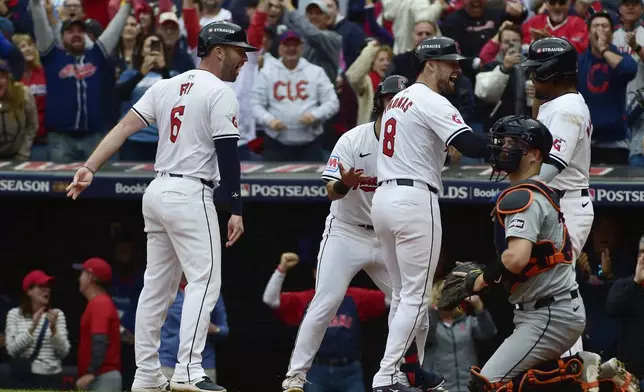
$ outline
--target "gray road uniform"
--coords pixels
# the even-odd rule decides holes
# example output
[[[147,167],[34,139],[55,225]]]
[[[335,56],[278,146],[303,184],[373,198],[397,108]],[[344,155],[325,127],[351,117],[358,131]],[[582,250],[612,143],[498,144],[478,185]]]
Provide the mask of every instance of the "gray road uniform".
[[[556,193],[544,183],[535,177],[510,187],[500,195],[493,213],[495,228],[495,243],[499,258],[507,246],[507,240],[511,237],[522,238],[533,242],[533,247],[530,262],[520,274],[505,280],[510,291],[509,302],[515,306],[514,320],[515,329],[487,362],[480,373],[491,383],[505,382],[547,361],[557,359],[574,344],[585,328],[585,309],[579,292],[572,260],[572,249]]]

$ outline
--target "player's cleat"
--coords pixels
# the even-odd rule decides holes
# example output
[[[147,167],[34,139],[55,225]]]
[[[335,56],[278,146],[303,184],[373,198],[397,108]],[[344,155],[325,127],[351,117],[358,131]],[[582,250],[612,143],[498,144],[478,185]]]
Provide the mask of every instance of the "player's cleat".
[[[408,386],[406,386],[400,383],[395,383],[397,384],[386,386],[376,387],[371,391],[376,392],[422,392],[421,390],[414,387]]]
[[[599,379],[611,379],[616,383],[618,387],[622,388],[628,383],[626,390],[628,392],[639,392],[640,390],[638,379],[629,373],[626,369],[623,363],[616,358],[612,358],[611,360],[605,362],[600,366],[599,375]]]
[[[169,380],[167,382],[161,385],[154,387],[140,387],[132,386],[131,388],[131,392],[167,392],[171,391],[170,384]]]
[[[300,375],[295,375],[293,376],[289,376],[283,381],[282,386],[282,392],[304,392],[304,384],[306,383],[306,379]]]
[[[206,376],[197,381],[187,382],[179,382],[171,381],[170,386],[172,391],[177,392],[226,392],[226,389],[224,387],[220,386],[213,382]]]
[[[418,362],[406,364],[401,364],[400,370],[406,375],[410,385],[419,389],[424,392],[439,391],[443,391],[442,386],[444,383],[444,378],[440,375],[428,372],[422,368]]]
[[[599,392],[599,387],[597,382],[599,377],[599,369],[601,362],[601,358],[598,354],[586,351],[582,351],[577,354],[583,361],[582,371],[580,379],[583,383],[592,385],[587,390],[587,392]]]

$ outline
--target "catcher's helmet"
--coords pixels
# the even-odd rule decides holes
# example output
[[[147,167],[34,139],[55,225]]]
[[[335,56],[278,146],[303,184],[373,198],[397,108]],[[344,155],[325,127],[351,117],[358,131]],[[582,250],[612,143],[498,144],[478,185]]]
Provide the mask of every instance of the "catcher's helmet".
[[[548,129],[544,124],[537,120],[525,115],[521,116],[512,115],[501,118],[495,123],[490,132],[493,142],[493,155],[491,163],[494,170],[498,172],[503,171],[507,173],[511,173],[517,170],[523,157],[526,153],[528,149],[536,149],[540,151],[542,156],[542,161],[546,164],[549,160],[549,153],[552,147],[553,141],[552,135]],[[510,147],[506,146],[506,138],[512,138],[514,142]]]
[[[373,102],[374,112],[379,113],[384,110],[384,107],[382,106],[381,97],[385,95],[394,95],[401,91],[405,89],[409,86],[408,79],[405,77],[397,75],[391,75],[378,84],[376,89]]]
[[[556,76],[561,76],[568,75],[573,76],[577,74],[578,55],[577,51],[570,42],[563,38],[555,37],[545,37],[534,42],[530,45],[527,60],[521,63],[520,66],[528,68],[528,71],[534,73],[534,79],[541,82],[545,82]]]
[[[425,39],[418,44],[415,49],[415,55],[418,61],[422,64],[428,60],[454,60],[458,61],[468,59],[465,56],[461,55],[460,47],[456,41],[448,37],[440,36],[433,36]]]
[[[239,26],[230,22],[217,21],[204,26],[201,30],[198,36],[198,57],[204,57],[209,51],[213,47],[217,45],[223,45],[234,46],[242,48],[247,52],[253,52],[258,50],[248,43],[245,31]]]

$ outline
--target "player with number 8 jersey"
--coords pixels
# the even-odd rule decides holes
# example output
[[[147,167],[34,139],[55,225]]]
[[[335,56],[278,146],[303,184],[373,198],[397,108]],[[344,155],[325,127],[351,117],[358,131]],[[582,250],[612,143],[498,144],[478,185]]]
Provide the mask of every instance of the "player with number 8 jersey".
[[[377,163],[377,175],[379,186],[374,194],[371,214],[376,235],[380,241],[384,260],[392,283],[392,297],[389,333],[384,356],[373,380],[373,392],[410,392],[418,390],[407,385],[397,372],[424,316],[428,311],[432,291],[431,287],[441,248],[442,231],[438,195],[442,187],[441,174],[448,146],[452,145],[466,156],[488,158],[493,154],[488,138],[473,133],[458,111],[442,94],[452,93],[455,88],[454,84],[461,72],[459,61],[464,59],[456,42],[448,37],[432,37],[422,41],[415,49],[416,58],[421,62],[421,72],[416,83],[394,96],[385,109],[383,117]]]
[[[201,364],[211,313],[218,299],[221,285],[221,243],[217,213],[214,204],[214,189],[221,183],[229,194],[232,215],[228,223],[228,246],[233,245],[243,233],[242,208],[240,193],[240,164],[237,148],[239,133],[237,127],[238,103],[235,93],[225,82],[234,82],[247,59],[246,52],[257,50],[248,44],[244,30],[232,23],[214,22],[204,27],[199,34],[198,53],[202,60],[198,68],[159,82],[149,88],[131,110],[105,138],[85,164],[77,173],[68,189],[68,195],[75,199],[91,182],[95,173],[108,158],[113,155],[129,136],[152,123],[158,124],[159,139],[155,163],[156,177],[144,192],[142,208],[147,236],[147,265],[136,314],[135,337],[136,374],[131,390],[135,392],[166,391],[226,391],[207,377]],[[176,295],[183,273],[188,281],[182,315],[177,363],[171,382],[163,376],[158,356],[159,338],[166,311]]]

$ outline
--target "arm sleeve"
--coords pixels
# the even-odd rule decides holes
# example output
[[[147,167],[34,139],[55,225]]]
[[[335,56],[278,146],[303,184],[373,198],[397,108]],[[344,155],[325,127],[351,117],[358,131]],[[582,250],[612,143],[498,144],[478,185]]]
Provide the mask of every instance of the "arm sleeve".
[[[55,43],[52,29],[47,20],[46,12],[42,3],[42,0],[30,0],[30,7],[34,23],[34,32],[37,49],[44,58],[53,48]]]
[[[20,330],[19,324],[21,316],[18,308],[14,308],[8,312],[7,317],[5,331],[5,339],[6,349],[9,355],[14,358],[20,357],[23,352],[35,341],[36,337],[27,330]]]
[[[500,46],[498,42],[494,42],[494,41],[490,39],[486,43],[481,50],[479,54],[479,58],[480,58],[483,65],[487,64],[494,61],[499,51]]]
[[[338,140],[335,145],[325,168],[322,174],[322,179],[325,181],[332,181],[341,180],[339,164],[340,162],[346,170],[348,170],[355,167],[355,160],[354,155],[352,152],[352,148],[350,139],[345,132]]]
[[[312,299],[314,294],[314,290],[306,290],[308,291],[296,292],[288,292],[280,294],[280,301],[281,303],[278,309],[275,309],[276,316],[284,323],[292,326],[298,326],[301,322],[308,305]]]
[[[277,309],[281,306],[280,295],[281,290],[286,274],[283,273],[276,269],[271,277],[268,282],[263,295],[263,302],[267,305],[273,309]]]
[[[325,121],[331,118],[338,112],[339,106],[339,101],[334,86],[329,79],[322,68],[319,69],[316,88],[319,107],[318,106],[310,112],[316,120]]]
[[[449,146],[456,136],[465,132],[472,131],[470,126],[465,123],[459,111],[446,99],[444,104],[438,105],[435,110],[428,112],[428,119],[427,124],[445,144],[447,146]]]
[[[488,162],[492,155],[492,147],[487,136],[470,132],[462,132],[452,139],[450,145],[456,148],[459,152],[468,157],[475,158],[483,158]]]
[[[507,86],[510,76],[511,75],[501,72],[500,64],[492,70],[487,72],[479,72],[476,76],[475,93],[476,97],[487,103],[493,104],[498,102],[501,98]]]
[[[198,44],[198,35],[200,30],[200,26],[198,14],[196,8],[192,7],[190,8],[184,8],[182,12],[182,16],[186,32],[186,36],[188,48],[192,49],[197,48]]]
[[[265,65],[264,68],[258,73],[252,93],[251,102],[253,115],[258,124],[258,125],[267,126],[269,122],[276,118],[267,110],[269,103],[269,98],[270,90],[269,92],[268,70]]]
[[[145,124],[146,126],[150,126],[152,124],[156,122],[155,109],[155,98],[156,92],[161,84],[165,82],[161,81],[155,84],[147,90],[141,98],[135,103],[131,109]]]
[[[24,139],[18,153],[19,158],[27,160],[30,158],[32,145],[38,129],[38,115],[37,108],[34,97],[29,90],[25,87],[25,94],[27,99],[27,103],[24,108],[26,120],[24,134]]]
[[[87,374],[95,374],[99,369],[103,363],[106,355],[108,344],[108,337],[107,333],[96,333],[92,334],[91,345],[91,354],[90,363],[87,370]]]
[[[365,17],[368,24],[369,28],[374,36],[379,39],[379,41],[392,47],[394,43],[394,38],[385,28],[378,24],[376,19],[374,6],[372,5],[370,6],[365,6]]]
[[[230,137],[227,137],[214,140],[221,180],[223,187],[228,193],[230,202],[231,212],[234,215],[242,216],[242,203],[240,185],[241,167],[237,143],[238,138]]]
[[[264,34],[264,28],[268,15],[266,12],[259,11],[255,11],[252,18],[251,17],[250,25],[247,32],[249,44],[257,47],[261,47],[262,42]]]
[[[497,334],[497,330],[491,314],[485,309],[473,316],[472,325],[473,330],[472,331],[474,338],[479,341],[492,339]]]
[[[525,210],[519,213],[506,215],[505,220],[505,233],[506,240],[512,237],[522,238],[530,241],[536,243],[540,232],[541,224],[545,217],[545,213],[540,202],[540,197],[533,192],[533,200],[530,206]]]
[[[539,176],[547,183],[551,182],[560,172],[563,169],[558,166],[559,165],[553,164],[543,164],[540,171]]]
[[[117,13],[97,40],[97,43],[103,47],[104,53],[106,58],[112,54],[120,38],[121,33],[131,10],[131,5],[128,3],[121,5]]]
[[[606,310],[609,316],[614,317],[628,318],[633,316],[633,298],[639,291],[644,290],[644,288],[635,283],[632,276],[628,278],[621,279],[613,283],[607,295]]]
[[[385,300],[385,294],[379,290],[373,290],[361,288],[351,287],[347,290],[347,295],[352,297],[356,304],[360,321],[366,321],[378,317],[384,313],[386,309]]]
[[[553,144],[549,155],[552,164],[556,166],[561,170],[567,167],[571,159],[577,143],[580,138],[585,137],[585,132],[586,124],[577,116],[564,112],[560,112],[553,115],[549,120],[547,124],[548,129],[552,132]]]
[[[70,343],[68,337],[68,331],[66,325],[66,319],[64,314],[61,310],[57,310],[58,314],[56,321],[56,334],[51,337],[51,341],[55,352],[57,356],[62,359],[66,357],[69,353],[70,349]]]
[[[615,69],[618,73],[621,80],[626,82],[630,81],[635,78],[635,76],[637,73],[637,64],[629,54],[622,52],[617,51],[616,53],[622,56],[623,59],[617,65]]]
[[[138,83],[143,80],[144,76],[141,72],[137,71],[132,71],[126,80],[124,75],[117,83],[115,87],[117,96],[120,101],[126,101],[130,100],[132,92]],[[129,70],[125,72],[130,72]]]
[[[358,96],[361,96],[365,94],[368,88],[368,84],[371,83],[368,75],[375,57],[378,52],[378,47],[372,47],[368,44],[362,51],[356,60],[351,65],[346,72],[346,76],[349,83],[355,91]]]
[[[228,337],[229,333],[229,325],[228,325],[226,309],[223,297],[220,296],[211,315],[211,322],[219,328],[219,332],[216,336],[217,338],[222,339]]]

